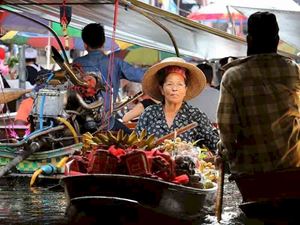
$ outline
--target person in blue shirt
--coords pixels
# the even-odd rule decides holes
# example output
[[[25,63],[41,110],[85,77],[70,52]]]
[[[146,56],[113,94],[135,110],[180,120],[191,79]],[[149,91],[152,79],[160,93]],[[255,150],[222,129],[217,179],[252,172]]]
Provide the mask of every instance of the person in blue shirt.
[[[109,65],[110,58],[103,52],[102,48],[105,42],[105,34],[104,27],[99,23],[90,23],[83,28],[82,33],[82,39],[84,43],[85,48],[88,52],[88,54],[75,59],[74,58],[73,65],[80,68],[84,73],[93,73],[97,75],[108,90],[102,91],[99,97],[104,98],[105,107],[104,108],[105,112],[110,112],[110,102],[114,103],[118,95],[120,84],[120,79],[126,79],[130,81],[136,82],[140,82],[142,81],[145,70],[141,68],[137,68],[119,58],[113,58],[113,65]],[[112,116],[111,116],[109,120],[109,130],[115,130],[123,129],[127,133],[131,132],[126,126]],[[113,101],[110,100],[111,92],[112,92]],[[109,75],[109,71],[112,71],[111,75]]]

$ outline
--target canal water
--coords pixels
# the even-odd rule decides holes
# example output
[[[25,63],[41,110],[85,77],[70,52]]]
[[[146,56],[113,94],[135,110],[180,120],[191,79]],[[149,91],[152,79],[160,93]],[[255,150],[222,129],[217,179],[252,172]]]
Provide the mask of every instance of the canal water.
[[[47,188],[29,188],[26,183],[23,185],[8,186],[4,185],[0,186],[0,224],[31,224],[35,225],[40,224],[66,224],[67,220],[65,216],[66,204],[66,200],[64,192],[51,191]],[[247,221],[243,213],[239,210],[238,205],[241,201],[241,197],[235,183],[229,183],[227,178],[225,178],[224,201],[224,205],[222,217],[222,221],[218,223],[215,216],[211,215],[207,215],[203,224],[208,225],[235,225],[254,224],[254,223]]]

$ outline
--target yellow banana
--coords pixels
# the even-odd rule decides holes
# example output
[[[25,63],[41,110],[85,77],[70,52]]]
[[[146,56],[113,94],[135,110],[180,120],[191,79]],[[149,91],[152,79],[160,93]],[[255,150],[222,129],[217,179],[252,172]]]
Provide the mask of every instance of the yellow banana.
[[[147,136],[147,132],[146,129],[143,129],[139,136],[139,139],[142,140]]]
[[[117,143],[121,143],[122,139],[123,139],[124,131],[121,129],[120,129],[117,134],[116,140],[117,138]]]
[[[90,133],[86,132],[88,133],[84,133],[82,136],[82,139],[85,140],[92,139],[93,137]]]
[[[107,135],[100,133],[98,134],[97,135],[103,145],[108,145],[109,143],[109,139]]]
[[[127,145],[128,139],[129,138],[128,134],[124,134],[124,135],[121,142],[122,142],[123,145]]]
[[[126,144],[129,146],[130,146],[135,142],[139,139],[138,138],[137,135],[135,131],[134,131],[129,135],[128,140]]]
[[[147,149],[152,149],[155,145],[155,138],[154,134],[151,134],[146,140]]]
[[[89,132],[86,132],[85,135],[91,138],[94,136]]]
[[[117,139],[111,131],[108,131],[108,137],[111,144],[112,145],[113,144],[117,144],[118,143]]]
[[[97,137],[93,137],[92,140],[94,142],[98,144],[101,144],[101,140]]]

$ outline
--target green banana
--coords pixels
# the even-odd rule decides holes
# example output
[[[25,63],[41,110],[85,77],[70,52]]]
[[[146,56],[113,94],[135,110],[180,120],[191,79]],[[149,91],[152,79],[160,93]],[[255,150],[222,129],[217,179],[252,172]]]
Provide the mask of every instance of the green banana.
[[[152,149],[155,145],[155,138],[154,134],[151,134],[146,140],[146,147],[147,145],[146,149]]]
[[[129,136],[126,144],[129,146],[130,146],[138,140],[138,139],[137,135],[135,131],[133,131]]]
[[[122,141],[124,135],[124,131],[121,129],[120,129],[117,134],[116,140],[117,138],[117,142],[119,145]]]
[[[97,136],[100,140],[103,145],[109,145],[110,141],[107,135],[106,135],[102,133],[98,133]]]
[[[110,131],[108,131],[108,134],[107,132],[109,140],[111,145],[116,144],[118,143],[116,135],[115,137],[114,134]]]
[[[143,129],[139,136],[139,139],[142,140],[147,136],[147,132],[146,129]]]

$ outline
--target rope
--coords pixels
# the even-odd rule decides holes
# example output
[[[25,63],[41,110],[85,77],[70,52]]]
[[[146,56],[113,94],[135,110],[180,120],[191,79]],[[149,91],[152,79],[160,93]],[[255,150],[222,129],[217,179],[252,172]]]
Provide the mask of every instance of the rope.
[[[112,43],[111,47],[111,51],[109,59],[108,69],[108,73],[107,82],[109,85],[106,86],[106,90],[105,93],[110,97],[108,98],[109,104],[109,110],[106,116],[107,116],[108,122],[108,129],[110,125],[110,118],[112,114],[113,108],[113,98],[114,96],[112,82],[112,78],[114,66],[114,46]],[[115,0],[114,15],[113,23],[112,42],[113,44],[115,41],[115,37],[117,24],[118,14],[119,4],[119,0]],[[107,101],[106,103],[107,99],[105,97],[104,100],[104,105],[106,108]],[[105,115],[106,114],[106,110],[104,110]],[[105,122],[106,117],[103,118],[105,118],[103,122]]]

